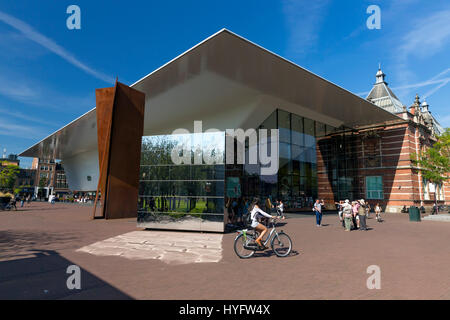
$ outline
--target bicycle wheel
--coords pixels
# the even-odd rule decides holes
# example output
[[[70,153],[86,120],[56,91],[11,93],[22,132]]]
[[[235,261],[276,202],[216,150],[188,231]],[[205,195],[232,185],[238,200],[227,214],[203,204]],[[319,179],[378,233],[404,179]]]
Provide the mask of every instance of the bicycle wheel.
[[[256,250],[250,250],[245,248],[245,246],[252,242],[252,240],[254,240],[251,236],[247,235],[245,239],[244,234],[241,234],[235,239],[234,244],[234,250],[237,255],[241,258],[244,259],[249,258],[254,255],[255,251]]]
[[[271,244],[272,249],[275,253],[276,255],[280,257],[284,257],[288,256],[291,252],[292,248],[292,242],[289,236],[283,232],[281,232],[272,239]]]

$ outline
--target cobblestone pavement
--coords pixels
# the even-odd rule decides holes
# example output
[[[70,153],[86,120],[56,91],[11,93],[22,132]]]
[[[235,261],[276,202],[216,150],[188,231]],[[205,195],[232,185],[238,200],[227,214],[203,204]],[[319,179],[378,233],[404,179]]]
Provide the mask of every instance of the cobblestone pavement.
[[[0,211],[0,299],[245,299],[450,299],[450,223],[434,221],[410,222],[407,214],[385,214],[385,222],[379,224],[372,218],[368,220],[369,231],[344,232],[335,215],[324,215],[323,227],[318,228],[312,215],[301,215],[302,219],[290,216],[278,228],[289,234],[293,241],[293,254],[286,258],[278,258],[269,250],[246,260],[238,259],[233,250],[233,241],[236,233],[220,234],[150,231],[137,228],[135,219],[108,220],[90,220],[92,207],[66,204],[33,203],[15,212]],[[66,284],[68,278],[67,267],[74,264],[81,268],[81,290],[68,290]],[[375,264],[381,268],[381,290],[369,290],[366,285],[368,277],[367,267]],[[113,246],[113,255],[95,251],[108,248],[108,244]],[[207,248],[200,246],[194,256],[196,241],[205,241]],[[171,251],[170,259],[160,258]],[[143,253],[143,245],[148,249],[148,256]]]

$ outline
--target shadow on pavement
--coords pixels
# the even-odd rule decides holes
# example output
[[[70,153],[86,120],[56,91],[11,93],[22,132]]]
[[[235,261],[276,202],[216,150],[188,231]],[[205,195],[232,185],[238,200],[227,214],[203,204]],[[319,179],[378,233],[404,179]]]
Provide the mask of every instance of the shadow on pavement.
[[[52,233],[44,232],[22,231],[0,231],[0,261],[5,260],[10,260],[19,258],[33,254],[32,248],[39,248],[43,249],[55,243],[62,245],[75,242],[79,240],[79,235],[67,233]]]
[[[0,262],[0,300],[6,300],[29,299],[132,299],[131,297],[105,282],[94,275],[80,268],[81,289],[68,290],[67,283],[68,278],[72,276],[73,272],[67,273],[67,268],[75,264],[61,256],[57,252],[50,250],[32,250],[32,256],[25,258]]]
[[[253,258],[260,258],[276,256],[276,255],[273,250],[267,250],[262,252],[260,251],[255,253],[252,257]],[[290,254],[288,256],[284,257],[279,257],[282,258],[288,258],[300,255],[300,254],[298,251],[294,250],[292,250]]]

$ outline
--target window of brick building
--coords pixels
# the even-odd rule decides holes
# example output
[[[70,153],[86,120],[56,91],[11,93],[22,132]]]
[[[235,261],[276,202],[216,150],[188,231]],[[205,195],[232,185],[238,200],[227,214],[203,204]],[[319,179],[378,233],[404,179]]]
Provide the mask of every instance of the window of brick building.
[[[429,184],[427,180],[425,179],[423,179],[423,188],[424,200],[430,200]]]
[[[366,179],[366,199],[382,199],[384,198],[383,185],[382,176],[367,176]]]
[[[444,193],[444,189],[442,184],[440,184],[436,186],[436,196],[438,201],[445,201]]]

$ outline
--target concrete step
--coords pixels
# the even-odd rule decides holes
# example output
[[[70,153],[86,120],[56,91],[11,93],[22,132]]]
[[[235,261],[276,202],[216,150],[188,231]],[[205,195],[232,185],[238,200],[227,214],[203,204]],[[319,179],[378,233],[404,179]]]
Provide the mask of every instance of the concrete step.
[[[439,221],[441,221],[450,222],[450,214],[440,214],[436,215],[429,215],[422,218],[422,220]]]

